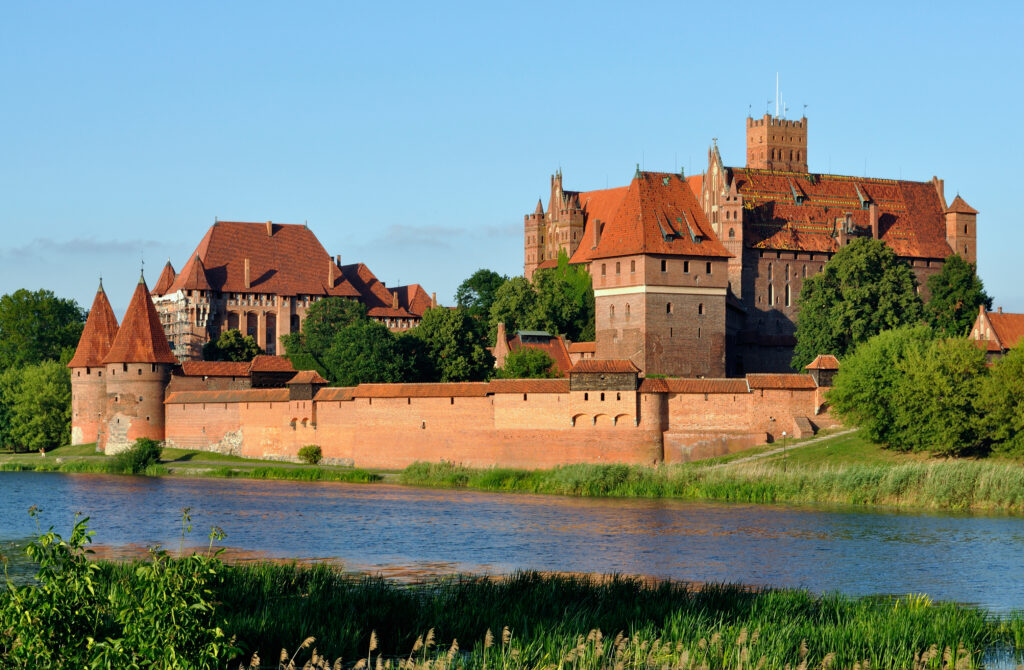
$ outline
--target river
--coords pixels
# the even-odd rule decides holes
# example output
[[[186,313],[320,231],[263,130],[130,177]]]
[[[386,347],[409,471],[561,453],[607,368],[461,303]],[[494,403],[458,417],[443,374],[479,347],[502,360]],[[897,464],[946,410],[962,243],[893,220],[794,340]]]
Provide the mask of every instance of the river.
[[[0,472],[0,547],[21,544],[36,531],[26,509],[33,504],[42,510],[41,524],[68,535],[75,512],[87,515],[101,556],[131,556],[156,543],[176,550],[181,540],[181,508],[190,507],[194,531],[185,546],[205,545],[210,526],[220,526],[228,535],[220,543],[235,560],[290,558],[338,563],[348,569],[407,579],[459,572],[502,574],[517,570],[632,574],[702,582],[732,582],[783,587],[803,587],[815,592],[839,591],[850,595],[925,593],[934,599],[976,604],[998,613],[1024,607],[1024,517],[915,514],[837,508],[697,503],[666,500],[596,499],[424,489],[382,485]]]

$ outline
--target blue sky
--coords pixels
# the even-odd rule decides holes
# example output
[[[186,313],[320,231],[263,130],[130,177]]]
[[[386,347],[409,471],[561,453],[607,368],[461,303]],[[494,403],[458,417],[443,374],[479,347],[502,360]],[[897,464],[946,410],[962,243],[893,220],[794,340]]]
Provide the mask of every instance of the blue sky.
[[[1024,282],[1017,280],[1024,236],[1014,172],[1020,160],[1024,10],[1013,4],[873,3],[677,3],[511,3],[423,4],[314,2],[132,3],[0,3],[0,71],[4,95],[0,111],[0,294],[22,287],[47,288],[89,306],[100,274],[119,316],[128,303],[143,255],[151,286],[168,257],[179,270],[214,219],[308,223],[330,253],[367,264],[387,284],[419,282],[449,304],[460,281],[482,266],[510,275],[522,272],[522,218],[549,189],[549,175],[561,166],[567,188],[584,190],[627,183],[637,163],[650,170],[703,171],[711,138],[717,136],[726,164],[744,164],[744,117],[761,115],[774,96],[776,71],[792,118],[807,108],[811,171],[923,180],[943,177],[949,200],[958,192],[979,211],[979,272],[998,306],[1024,312]]]

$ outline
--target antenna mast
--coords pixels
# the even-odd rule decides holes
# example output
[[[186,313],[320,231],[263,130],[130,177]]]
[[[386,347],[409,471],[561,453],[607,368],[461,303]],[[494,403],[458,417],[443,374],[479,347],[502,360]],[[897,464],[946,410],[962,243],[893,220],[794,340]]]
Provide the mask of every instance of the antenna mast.
[[[776,82],[776,91],[775,106],[776,108],[775,113],[776,119],[779,115],[779,74],[777,71]]]

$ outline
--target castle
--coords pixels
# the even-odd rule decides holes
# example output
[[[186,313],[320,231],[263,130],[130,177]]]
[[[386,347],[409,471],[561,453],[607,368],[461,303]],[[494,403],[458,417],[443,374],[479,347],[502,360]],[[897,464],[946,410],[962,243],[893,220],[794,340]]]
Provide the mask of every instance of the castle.
[[[805,279],[819,272],[835,252],[857,236],[880,239],[913,269],[922,291],[927,277],[940,271],[945,259],[954,252],[973,264],[976,260],[977,212],[958,195],[947,206],[942,179],[921,182],[823,174],[808,172],[807,119],[789,120],[767,115],[746,121],[747,166],[725,167],[716,143],[708,150],[708,167],[700,176],[637,171],[629,186],[586,192],[564,190],[561,171],[552,176],[547,211],[541,201],[524,219],[524,274],[529,279],[537,269],[554,267],[561,252],[587,267],[593,279],[597,317],[596,358],[627,358],[649,373],[689,376],[740,376],[747,372],[789,371],[795,339],[796,301]]]
[[[308,306],[325,297],[344,297],[366,304],[369,317],[399,331],[417,326],[425,310],[437,304],[435,295],[430,295],[418,284],[388,288],[362,263],[342,265],[340,256],[332,258],[306,225],[218,221],[211,226],[178,274],[168,260],[152,292],[160,320],[177,360],[200,360],[203,345],[231,328],[253,336],[258,346],[271,355],[279,352],[279,337],[299,331]]]
[[[313,371],[296,371],[281,357],[265,356],[248,363],[178,361],[172,353],[150,293],[141,277],[120,327],[100,285],[74,357],[70,362],[72,391],[72,444],[93,442],[109,455],[128,448],[138,437],[163,441],[166,445],[264,459],[292,460],[303,445],[319,444],[327,462],[375,468],[402,468],[416,461],[451,460],[475,466],[547,467],[574,462],[621,462],[641,464],[685,461],[727,453],[787,435],[801,438],[833,423],[823,399],[837,362],[824,356],[809,367],[810,374],[751,374],[742,379],[668,379],[640,377],[640,370],[629,360],[580,359],[570,368],[568,378],[432,384],[367,384],[333,389]]]

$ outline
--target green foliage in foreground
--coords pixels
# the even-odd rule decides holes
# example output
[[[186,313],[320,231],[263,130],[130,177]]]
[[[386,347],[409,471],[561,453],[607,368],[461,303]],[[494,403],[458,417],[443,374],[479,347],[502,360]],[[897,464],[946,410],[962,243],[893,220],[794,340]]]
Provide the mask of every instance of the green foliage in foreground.
[[[192,475],[204,477],[302,481],[311,482],[321,481],[328,482],[369,483],[382,480],[381,476],[362,469],[289,468],[279,467],[255,467],[250,469],[229,467],[221,467],[208,470],[197,470]]]
[[[309,464],[318,464],[322,459],[322,450],[319,445],[312,444],[301,447],[296,454],[301,462]]]
[[[12,367],[0,372],[0,446],[10,446],[16,451],[37,451],[41,449],[51,449],[69,443],[71,434],[71,389],[70,372],[64,364],[52,360],[22,367]]]
[[[401,472],[400,483],[410,485],[579,496],[671,498],[690,500],[715,500],[752,503],[829,503],[951,510],[999,510],[1024,513],[1024,468],[1011,464],[965,461],[953,462],[908,463],[899,465],[854,465],[825,468],[785,469],[785,463],[755,463],[718,467],[697,464],[651,467],[620,465],[569,465],[546,470],[472,469],[446,463],[415,463]]]
[[[163,550],[152,550],[149,560],[129,563],[94,563],[87,561],[89,534],[83,521],[78,521],[67,544],[51,531],[29,545],[29,553],[41,564],[37,584],[0,590],[0,625],[11,634],[0,637],[0,666],[16,668],[95,667],[224,668],[252,658],[277,659],[282,648],[294,649],[311,635],[316,642],[300,647],[295,656],[300,667],[315,647],[327,657],[344,657],[347,666],[370,653],[368,667],[409,659],[402,667],[442,670],[499,668],[507,670],[547,667],[597,668],[716,667],[849,667],[867,661],[872,668],[942,668],[945,649],[965,664],[977,665],[986,649],[1019,645],[1024,638],[1024,620],[1019,613],[997,621],[978,608],[932,603],[926,596],[851,598],[838,595],[814,596],[802,590],[751,590],[738,586],[651,582],[622,577],[596,578],[518,573],[503,579],[457,577],[407,587],[379,578],[345,575],[328,567],[262,564],[224,565],[215,553],[173,559]],[[182,536],[191,529],[186,509]],[[210,540],[224,536],[214,528]]]
[[[151,467],[157,465],[160,459],[162,447],[160,442],[147,438],[138,438],[130,448],[117,454],[111,464],[111,472],[119,474],[143,474]]]
[[[247,362],[264,352],[257,344],[252,335],[243,335],[239,329],[228,329],[221,333],[217,340],[207,342],[203,347],[203,359],[207,361],[218,361]]]
[[[540,349],[522,348],[507,355],[503,367],[497,370],[497,377],[509,379],[542,378],[554,378],[560,376],[554,369],[555,362],[548,353]]]

